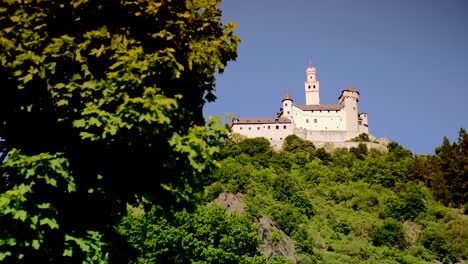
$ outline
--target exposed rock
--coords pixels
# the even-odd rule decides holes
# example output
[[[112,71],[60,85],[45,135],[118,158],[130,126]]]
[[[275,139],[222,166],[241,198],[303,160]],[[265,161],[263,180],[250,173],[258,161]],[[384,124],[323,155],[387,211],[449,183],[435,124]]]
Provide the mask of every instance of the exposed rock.
[[[388,146],[389,142],[388,138],[380,138],[376,140],[378,143],[384,146]]]
[[[269,259],[275,256],[285,257],[297,264],[297,259],[295,255],[295,248],[293,240],[277,227],[270,218],[264,216],[254,217],[253,221],[257,224],[257,230],[261,243],[260,248],[265,257]],[[229,214],[234,211],[240,214],[245,214],[245,210],[242,206],[242,199],[238,196],[229,191],[221,192],[218,197],[209,204],[208,206],[213,203],[221,206],[226,209],[226,213]]]
[[[225,191],[221,193],[220,193],[218,197],[214,200],[212,202],[225,208],[227,214],[229,215],[234,211],[242,215],[245,214],[245,210],[242,206],[242,202],[240,198],[236,195],[229,191]]]
[[[277,227],[272,220],[267,217],[263,216],[259,216],[254,219],[257,224],[257,229],[261,242],[260,248],[263,254],[269,259],[275,256],[279,256],[287,258],[295,263],[298,263],[295,254],[295,248],[293,240],[282,231],[279,229]]]

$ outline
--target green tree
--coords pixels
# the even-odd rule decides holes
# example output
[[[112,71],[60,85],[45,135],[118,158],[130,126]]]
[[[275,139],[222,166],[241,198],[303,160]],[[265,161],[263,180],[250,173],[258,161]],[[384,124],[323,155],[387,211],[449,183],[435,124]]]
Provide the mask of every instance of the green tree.
[[[304,153],[307,157],[308,158],[313,154],[315,150],[315,146],[314,145],[311,141],[305,140],[302,139],[295,135],[290,135],[285,138],[285,140],[283,144],[283,151],[294,153]]]
[[[139,256],[136,263],[265,263],[266,261],[258,249],[259,241],[255,225],[246,217],[235,213],[227,217],[225,210],[218,206],[212,206],[208,208],[200,207],[192,214],[186,211],[178,212],[170,219],[161,216],[160,212],[154,208],[148,213],[130,212],[118,228],[138,250]]]
[[[384,221],[382,225],[374,228],[370,233],[370,239],[375,246],[390,246],[388,247],[397,246],[404,246],[404,236],[402,226],[402,224],[395,219],[389,218]]]
[[[439,168],[448,189],[448,193],[450,194],[450,201],[457,206],[461,205],[468,201],[468,135],[462,127],[459,132],[458,142],[451,143],[445,136],[441,146],[436,149],[436,153],[439,158]]]
[[[357,158],[363,161],[368,154],[368,150],[367,145],[363,143],[359,143],[357,147],[354,147],[350,148],[349,152],[355,155],[356,157]]]
[[[134,203],[136,198],[142,197],[171,211],[193,204],[197,195],[203,188],[205,176],[216,166],[212,156],[219,150],[219,139],[226,136],[226,128],[211,120],[207,125],[202,115],[203,104],[214,100],[215,73],[223,71],[228,61],[235,59],[238,39],[233,33],[234,23],[223,25],[217,0],[165,1],[106,0],[32,1],[5,0],[0,3],[0,78],[2,85],[0,92],[0,152],[9,154],[9,159],[1,166],[0,197],[0,260],[11,262],[41,262],[45,263],[127,261],[127,249],[112,228],[125,213],[127,203]]]
[[[295,193],[294,194],[291,198],[291,202],[298,210],[309,218],[313,217],[317,212],[311,201],[305,192],[300,191]]]
[[[425,198],[423,192],[422,187],[411,182],[405,185],[406,189],[399,193],[398,198],[393,197],[386,200],[385,205],[383,212],[388,215],[396,219],[401,221],[406,220],[414,220],[420,214],[426,211],[427,207],[425,203]]]

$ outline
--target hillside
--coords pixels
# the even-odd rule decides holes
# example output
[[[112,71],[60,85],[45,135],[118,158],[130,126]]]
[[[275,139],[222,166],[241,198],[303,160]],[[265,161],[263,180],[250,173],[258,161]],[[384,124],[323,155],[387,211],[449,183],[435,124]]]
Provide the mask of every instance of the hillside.
[[[447,139],[437,150],[438,155],[432,156],[413,155],[395,142],[390,144],[388,154],[365,148],[341,149],[328,153],[294,136],[289,137],[280,153],[271,149],[267,140],[262,138],[246,139],[237,143],[230,141],[226,143],[219,156],[221,167],[211,178],[206,192],[208,201],[224,190],[243,194],[246,212],[250,217],[269,216],[289,236],[295,241],[298,263],[432,263],[436,262],[453,263],[468,259],[468,219],[458,207],[466,201],[466,160],[468,137],[462,129],[458,143],[450,144]],[[451,186],[449,176],[452,181],[464,168],[465,178],[457,178],[457,186]]]
[[[132,210],[119,229],[139,252],[139,263],[376,263],[464,263],[468,258],[468,229],[467,204],[466,179],[468,135],[461,129],[458,143],[451,143],[446,139],[436,150],[437,155],[414,155],[395,142],[390,142],[388,152],[380,152],[374,149],[369,150],[363,144],[351,149],[336,149],[331,153],[295,136],[287,137],[282,151],[274,151],[266,138],[226,140],[217,157],[219,169],[209,176],[201,203],[208,206],[200,206],[193,212],[184,211],[172,216],[165,215],[162,210],[155,208],[145,214]]]

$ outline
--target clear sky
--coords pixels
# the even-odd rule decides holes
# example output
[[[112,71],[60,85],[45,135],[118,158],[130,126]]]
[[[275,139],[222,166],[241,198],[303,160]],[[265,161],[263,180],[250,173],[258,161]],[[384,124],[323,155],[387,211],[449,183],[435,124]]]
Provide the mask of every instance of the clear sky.
[[[305,104],[304,87],[305,71],[310,57],[317,68],[321,103],[337,103],[337,98],[346,86],[352,86],[360,92],[359,111],[368,113],[370,133],[379,138],[384,137],[397,142],[415,153],[424,154],[434,153],[434,148],[440,145],[444,136],[448,136],[451,141],[456,140],[460,127],[468,128],[468,1],[464,0],[307,0],[224,0],[221,6],[224,20],[238,23],[237,35],[243,40],[238,49],[238,60],[229,64],[225,73],[217,77],[216,102],[206,105],[204,115],[224,116],[227,112],[239,117],[275,117],[280,106],[286,87],[296,104]]]

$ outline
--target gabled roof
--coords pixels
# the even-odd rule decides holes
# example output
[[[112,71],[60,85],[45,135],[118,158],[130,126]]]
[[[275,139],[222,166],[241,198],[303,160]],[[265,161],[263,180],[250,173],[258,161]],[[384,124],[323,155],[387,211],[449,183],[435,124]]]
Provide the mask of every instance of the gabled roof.
[[[338,111],[344,108],[344,105],[340,104],[321,104],[319,105],[296,105],[296,107],[297,107],[304,111]]]
[[[233,124],[266,124],[285,123],[291,123],[291,120],[287,118],[238,118],[233,121]]]

